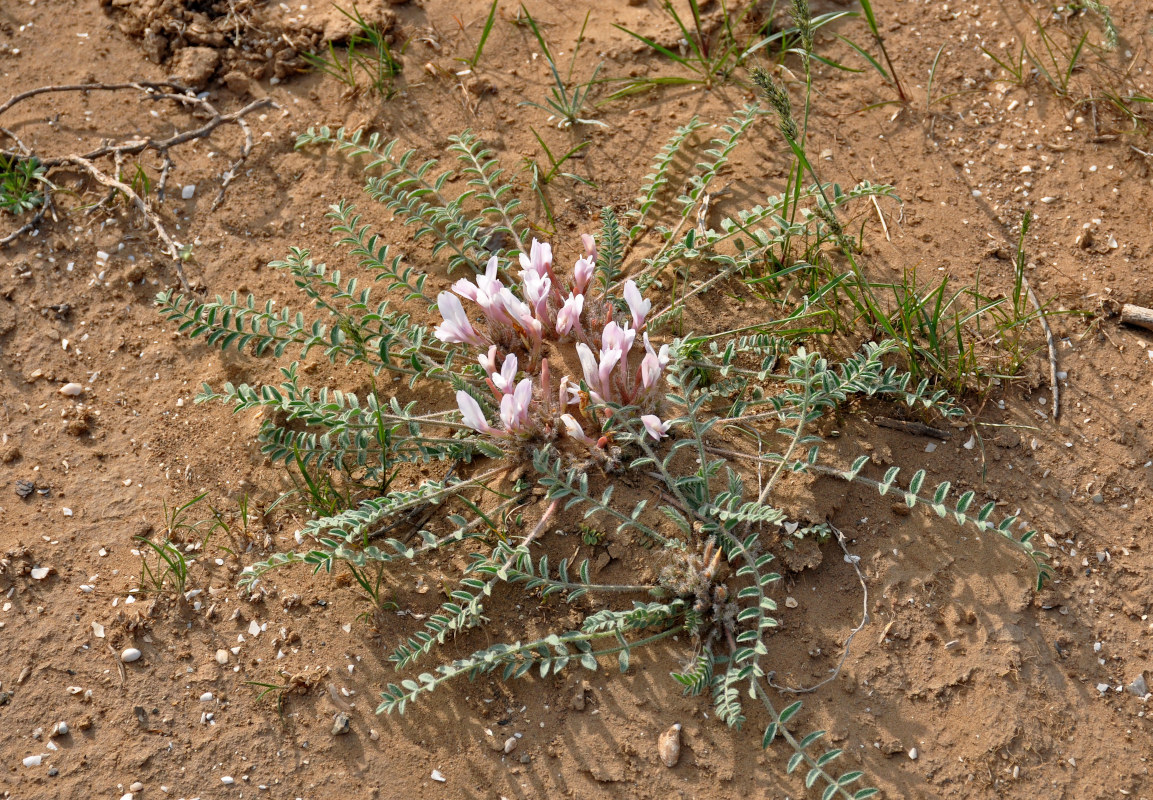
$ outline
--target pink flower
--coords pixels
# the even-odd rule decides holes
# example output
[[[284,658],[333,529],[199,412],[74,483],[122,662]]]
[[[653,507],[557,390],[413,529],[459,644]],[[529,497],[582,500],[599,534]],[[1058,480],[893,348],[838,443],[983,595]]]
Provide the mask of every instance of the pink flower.
[[[454,295],[448,292],[441,292],[438,296],[438,309],[444,320],[442,324],[435,329],[434,335],[439,339],[447,343],[465,343],[480,347],[488,343],[473,328],[467,316],[459,299]]]
[[[627,327],[622,328],[614,321],[610,321],[604,328],[602,336],[602,358],[605,351],[615,349],[620,351],[622,359],[626,358],[635,339],[636,331]]]
[[[518,360],[515,354],[509,354],[505,359],[500,373],[493,371],[490,376],[494,384],[501,393],[508,393],[512,391],[518,366]]]
[[[645,429],[653,438],[658,440],[666,436],[670,426],[668,422],[663,422],[655,415],[650,414],[641,416],[641,421]]]
[[[583,309],[584,295],[570,293],[557,315],[556,330],[559,335],[567,335],[575,326],[579,331],[580,325],[580,319]]]
[[[542,276],[546,275],[551,269],[553,258],[550,244],[539,242],[534,238],[531,244],[529,255],[520,254],[520,264],[525,272],[534,272]]]
[[[593,258],[581,258],[576,261],[573,272],[574,278],[575,290],[577,294],[582,294],[586,289],[594,272],[595,264]]]
[[[585,250],[586,255],[590,260],[595,262],[597,255],[597,250],[595,238],[589,234],[581,234],[582,244]]]
[[[596,444],[595,440],[588,436],[580,425],[571,414],[563,414],[560,418],[566,429],[567,434],[572,438],[585,444],[592,447]]]
[[[644,327],[645,319],[651,308],[651,301],[644,299],[641,294],[634,280],[627,280],[624,286],[624,296],[627,304],[630,310],[635,328],[639,330]]]
[[[615,348],[607,350],[602,349],[600,356],[600,362],[598,372],[599,381],[602,388],[602,395],[607,396],[611,396],[611,371],[622,358],[622,350]]]
[[[579,342],[576,346],[577,351],[584,375],[584,379],[590,390],[596,393],[600,392],[601,386],[597,361],[591,349],[584,342]],[[576,386],[571,388],[576,391]]]
[[[500,407],[500,415],[505,431],[526,433],[530,431],[529,407],[532,399],[532,379],[526,378],[519,382],[513,392],[502,397]]]
[[[497,347],[495,344],[490,346],[486,354],[478,355],[478,361],[486,373],[490,375],[497,371],[496,361]]]
[[[477,401],[467,392],[459,389],[456,393],[456,398],[462,417],[463,424],[481,433],[497,435],[504,435],[501,431],[496,430],[487,422]]]
[[[494,322],[507,324],[511,321],[498,299],[504,286],[497,277],[498,265],[498,258],[494,255],[488,262],[485,273],[477,276],[475,284],[463,279],[453,284],[453,290],[458,294],[477,303],[488,318]]]
[[[669,362],[668,345],[662,345],[658,354],[652,347],[647,332],[643,336],[646,353],[641,365],[640,374],[642,384],[645,389],[651,389],[658,381],[664,369]]]
[[[529,306],[514,295],[508,288],[502,287],[499,294],[499,300],[512,325],[519,328],[522,333],[527,336],[529,340],[535,347],[539,347],[541,341],[542,325],[533,315]]]
[[[547,319],[548,314],[547,305],[548,296],[551,290],[551,280],[547,274],[526,270],[523,274],[523,294],[525,299],[531,307],[535,317],[539,320]]]

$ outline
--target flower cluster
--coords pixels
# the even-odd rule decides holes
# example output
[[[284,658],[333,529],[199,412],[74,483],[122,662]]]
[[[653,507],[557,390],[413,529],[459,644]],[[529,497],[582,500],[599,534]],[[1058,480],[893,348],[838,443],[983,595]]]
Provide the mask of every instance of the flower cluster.
[[[574,264],[570,281],[562,281],[554,271],[551,245],[533,240],[529,254],[520,254],[520,286],[506,286],[499,277],[500,265],[495,255],[475,282],[461,280],[437,296],[437,305],[443,320],[433,333],[441,341],[473,347],[499,410],[499,427],[489,421],[475,396],[466,390],[455,395],[465,424],[479,432],[500,437],[534,438],[566,436],[595,450],[607,446],[611,437],[603,430],[615,407],[634,407],[645,430],[656,440],[666,435],[669,426],[656,415],[662,396],[663,373],[669,362],[668,345],[654,348],[645,329],[651,306],[631,279],[624,284],[623,299],[627,314],[602,296],[594,298],[589,290],[596,260],[596,242],[588,234],[582,236],[585,252]],[[580,379],[565,375],[553,387],[549,362],[581,367]],[[460,298],[478,306],[483,319],[471,320]]]

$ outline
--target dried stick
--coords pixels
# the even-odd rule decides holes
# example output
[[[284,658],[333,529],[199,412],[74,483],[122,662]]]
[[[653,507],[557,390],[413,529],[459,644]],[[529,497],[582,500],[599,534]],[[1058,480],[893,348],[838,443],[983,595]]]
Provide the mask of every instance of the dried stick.
[[[76,165],[83,169],[97,182],[115,191],[119,191],[134,203],[143,216],[150,222],[164,245],[165,250],[172,259],[182,287],[186,292],[191,290],[182,269],[179,249],[164,227],[159,217],[139,194],[128,185],[103,173],[90,161],[80,156],[71,155],[64,158],[64,162]]]
[[[157,185],[157,197],[160,202],[164,201],[168,177],[175,163],[170,154],[172,148],[191,141],[205,138],[222,125],[236,124],[244,134],[244,143],[238,157],[222,175],[221,184],[209,210],[215,211],[223,201],[226,190],[253,149],[253,134],[244,117],[257,110],[275,105],[271,99],[266,98],[253,101],[233,112],[223,114],[205,98],[199,97],[176,82],[141,82],[127,83],[91,83],[44,86],[19,93],[0,105],[0,116],[22,101],[47,93],[135,90],[156,101],[167,100],[198,109],[211,117],[199,127],[179,132],[165,139],[140,138],[118,143],[103,142],[99,147],[86,153],[37,159],[47,169],[67,165],[77,165],[98,182],[110,189],[110,198],[119,190],[132,201],[155,229],[168,255],[172,258],[182,286],[187,292],[190,288],[182,269],[179,250],[165,229],[159,216],[146,200],[125,183],[104,173],[94,163],[98,158],[111,157],[115,162],[117,176],[125,158],[150,150],[156,152],[162,161],[160,178]],[[21,158],[33,157],[33,153],[14,133],[1,127],[0,132],[17,144],[22,153],[0,150],[0,154]],[[0,246],[8,244],[35,227],[43,218],[45,209],[41,209],[33,219],[13,233],[0,240]],[[45,190],[46,206],[51,190]]]
[[[1132,325],[1150,330],[1153,330],[1153,309],[1131,304],[1124,304],[1121,311],[1121,320],[1122,324]]]

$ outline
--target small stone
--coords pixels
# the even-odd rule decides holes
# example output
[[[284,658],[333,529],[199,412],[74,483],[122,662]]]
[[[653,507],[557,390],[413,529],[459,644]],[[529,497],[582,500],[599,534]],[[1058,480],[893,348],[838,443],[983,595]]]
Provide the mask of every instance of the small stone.
[[[371,740],[378,741],[380,737],[378,731],[375,729],[370,729],[369,735]]]
[[[30,572],[32,578],[36,580],[44,580],[51,572],[51,567],[40,567],[38,568],[33,568]]]
[[[230,776],[225,775],[221,777],[221,782],[225,785],[231,785],[236,781]]]
[[[675,767],[679,761],[681,749],[681,735],[682,725],[678,723],[672,726],[661,735],[658,741],[658,753],[662,762],[669,768]]]
[[[261,628],[259,624],[256,620],[251,620],[248,630],[249,634],[255,637],[261,633]]]
[[[446,777],[438,770],[434,769],[431,774],[432,780],[443,783],[447,781]]]
[[[587,703],[586,694],[590,687],[587,681],[582,681],[574,693],[570,701],[570,705],[573,710],[582,711],[585,709]]]
[[[59,389],[59,393],[68,396],[79,396],[84,390],[81,384],[74,382],[67,383]]]
[[[187,47],[180,50],[175,59],[175,63],[172,73],[173,77],[194,89],[201,89],[210,81],[220,63],[220,55],[215,49],[208,47]]]
[[[205,692],[199,698],[201,702],[211,702],[214,698],[213,692]]]
[[[1103,694],[1108,692],[1109,688],[1110,688],[1109,684],[1105,683],[1099,683],[1096,687],[1099,692]]]
[[[517,738],[515,736],[507,738],[503,745],[503,752],[506,754],[510,754],[516,749],[518,742]]]
[[[337,713],[334,717],[334,721],[331,732],[333,736],[343,735],[349,733],[350,729],[351,718],[347,713],[342,711]]]
[[[797,608],[799,604],[797,600],[793,596],[788,596],[785,600],[785,606],[790,609]]]
[[[35,483],[32,481],[22,479],[15,481],[15,490],[17,495],[22,498],[28,498],[35,490]]]
[[[53,767],[48,770],[47,776],[52,777],[56,777],[59,773],[59,769]]]
[[[42,762],[43,756],[42,754],[38,754],[23,758],[23,766],[30,767],[40,766]]]
[[[196,184],[187,184],[182,187],[181,194],[182,199],[189,200],[193,198],[196,188]]]
[[[130,647],[122,651],[121,658],[124,663],[131,663],[140,659],[142,655],[141,651],[139,649]]]
[[[1126,688],[1129,692],[1134,695],[1142,698],[1149,693],[1146,679],[1144,673],[1140,673]]]
[[[1104,501],[1103,495],[1099,493],[1092,495],[1092,502],[1096,504],[1102,504]]]
[[[916,761],[919,755],[917,748],[913,747],[908,752],[908,757],[912,760]]]
[[[129,787],[129,791],[135,794],[143,791],[144,787],[143,782],[137,781],[132,783]]]
[[[229,660],[229,655],[227,650],[223,649],[218,649],[215,655],[215,659],[218,664],[223,666],[228,664]]]
[[[69,727],[67,723],[63,721],[59,721],[53,728],[50,734],[51,738],[67,735],[69,731]]]

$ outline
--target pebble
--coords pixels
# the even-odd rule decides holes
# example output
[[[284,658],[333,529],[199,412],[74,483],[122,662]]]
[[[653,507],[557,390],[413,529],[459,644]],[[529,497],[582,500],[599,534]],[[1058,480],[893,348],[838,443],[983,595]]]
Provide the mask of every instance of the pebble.
[[[343,735],[349,733],[351,720],[350,715],[342,711],[334,715],[334,720],[331,732],[333,736]]]
[[[1132,694],[1138,697],[1144,697],[1149,693],[1148,690],[1147,682],[1143,673],[1138,675],[1136,679],[1129,684],[1126,688]]]
[[[44,580],[51,572],[51,567],[41,567],[39,568],[33,568],[30,573],[32,578],[36,580]]]
[[[190,184],[182,186],[181,197],[185,200],[189,200],[193,198],[196,188],[196,184]]]
[[[53,767],[48,770],[48,777],[56,777],[59,773],[59,769]]]
[[[57,737],[67,735],[69,731],[69,725],[64,721],[60,721],[55,725],[50,734],[51,737]]]
[[[446,777],[438,770],[434,769],[431,774],[432,780],[443,783],[447,781]]]
[[[658,741],[658,753],[662,762],[669,768],[675,767],[679,761],[681,749],[681,735],[682,725],[678,723],[672,726],[661,735]]]
[[[503,746],[503,750],[505,754],[511,754],[516,749],[518,742],[517,738],[514,736],[506,739]]]
[[[912,760],[916,761],[919,755],[917,748],[913,748],[908,751],[908,757]]]
[[[68,396],[76,396],[81,394],[84,390],[81,384],[74,382],[67,383],[59,389],[59,393]]]
[[[798,607],[798,602],[795,598],[791,596],[787,596],[784,603],[787,608],[793,609]]]
[[[1107,692],[1110,688],[1109,684],[1105,683],[1099,683],[1096,687],[1099,692],[1103,694]]]
[[[229,655],[227,650],[223,649],[219,649],[216,651],[215,658],[216,662],[222,666],[227,664],[229,660]]]
[[[231,785],[236,781],[230,776],[221,776],[221,782],[225,785]]]
[[[26,757],[23,760],[23,766],[30,767],[40,766],[43,758],[43,754],[39,754]]]
[[[121,660],[125,663],[131,663],[140,659],[142,655],[141,650],[132,647],[124,649],[121,655]]]
[[[205,692],[199,698],[201,702],[211,702],[214,698],[213,692]]]
[[[143,782],[137,781],[132,783],[129,787],[129,791],[134,794],[143,791],[144,787]]]

